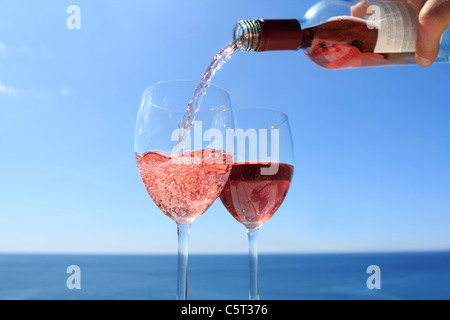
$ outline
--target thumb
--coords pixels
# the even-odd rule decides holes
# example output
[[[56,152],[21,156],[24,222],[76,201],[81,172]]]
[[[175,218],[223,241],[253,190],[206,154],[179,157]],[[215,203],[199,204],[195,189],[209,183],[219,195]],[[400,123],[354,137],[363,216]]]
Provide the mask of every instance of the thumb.
[[[419,14],[419,32],[415,58],[417,63],[418,64],[424,67],[431,65],[437,57],[440,49],[440,43],[443,32],[447,29],[450,23],[450,1],[444,0],[428,0],[425,4]]]

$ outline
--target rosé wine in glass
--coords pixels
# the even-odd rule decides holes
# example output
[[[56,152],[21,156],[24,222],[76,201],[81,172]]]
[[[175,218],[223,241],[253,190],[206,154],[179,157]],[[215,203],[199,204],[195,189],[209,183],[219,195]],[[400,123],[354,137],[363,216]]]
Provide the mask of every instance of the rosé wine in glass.
[[[176,222],[178,242],[177,277],[177,300],[187,300],[187,277],[188,243],[192,222],[201,216],[219,196],[229,176],[232,166],[233,158],[222,138],[226,138],[226,131],[234,126],[229,96],[226,91],[207,82],[187,81],[170,81],[156,83],[144,91],[137,118],[135,132],[135,156],[139,174],[147,192],[161,211]],[[186,118],[188,99],[198,92],[199,86],[203,88],[201,99],[197,101],[195,113]],[[180,127],[180,123],[187,125]],[[208,89],[206,94],[206,84]]]
[[[261,168],[270,166],[266,164],[256,162],[254,163],[238,163],[234,164],[229,178],[220,196],[221,201],[233,217],[248,228],[258,228],[264,223],[269,220],[278,209],[282,203],[289,189],[293,174],[293,166],[291,165],[282,163],[278,164],[278,172],[272,175],[261,175]]]
[[[235,149],[233,153],[235,158],[228,181],[221,193],[220,198],[226,208],[236,220],[245,226],[249,243],[249,300],[259,300],[258,261],[257,241],[260,227],[270,219],[279,208],[284,200],[291,184],[294,168],[294,157],[291,132],[287,115],[275,110],[254,107],[234,109],[233,114],[235,125],[235,131],[241,134],[236,134],[234,143]]]
[[[145,152],[142,157],[136,154],[138,170],[145,187],[150,196],[163,213],[178,223],[191,223],[210,207],[219,195],[228,179],[230,172],[232,159],[225,152],[217,150],[199,150],[184,153],[178,156],[165,155],[159,152]]]

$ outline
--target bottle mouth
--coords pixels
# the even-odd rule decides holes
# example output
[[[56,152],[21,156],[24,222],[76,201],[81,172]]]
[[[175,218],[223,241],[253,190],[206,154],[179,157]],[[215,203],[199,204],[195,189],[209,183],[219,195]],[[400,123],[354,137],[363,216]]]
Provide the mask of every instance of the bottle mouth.
[[[236,23],[234,29],[234,41],[239,39],[239,43],[237,49],[241,51],[263,51],[286,50],[297,50],[302,47],[303,35],[301,25],[297,19],[257,19],[253,20],[241,20]]]
[[[259,49],[261,42],[261,26],[258,20],[240,20],[235,24],[234,29],[233,36],[234,40],[240,39],[240,46],[237,48],[241,51],[256,51]]]

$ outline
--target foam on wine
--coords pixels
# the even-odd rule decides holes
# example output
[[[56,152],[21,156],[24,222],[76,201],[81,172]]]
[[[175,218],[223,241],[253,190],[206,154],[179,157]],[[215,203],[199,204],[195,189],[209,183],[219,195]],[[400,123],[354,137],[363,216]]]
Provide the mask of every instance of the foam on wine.
[[[232,158],[223,151],[205,149],[196,151],[189,151],[177,156],[170,155],[157,152],[146,152],[141,156],[136,153],[136,160],[140,176],[148,193],[162,212],[178,223],[190,223],[204,213],[217,198],[222,190],[230,174]]]

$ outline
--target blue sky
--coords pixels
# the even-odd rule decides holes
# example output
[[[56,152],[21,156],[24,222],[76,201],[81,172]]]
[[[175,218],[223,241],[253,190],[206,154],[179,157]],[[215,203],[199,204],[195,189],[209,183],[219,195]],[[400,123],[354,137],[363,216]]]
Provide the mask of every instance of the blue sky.
[[[231,41],[233,25],[237,20],[259,18],[301,18],[314,1],[271,1],[239,0],[225,1],[55,1],[1,1],[0,9],[0,252],[103,253],[176,253],[176,224],[162,214],[146,193],[136,168],[133,149],[134,129],[140,98],[145,88],[156,81],[179,79],[199,79],[215,54]],[[233,107],[256,106],[275,108],[290,116],[296,157],[294,179],[286,200],[274,217],[260,229],[259,252],[330,252],[428,250],[450,250],[450,103],[448,99],[449,64],[435,65],[426,69],[414,66],[331,71],[316,66],[301,52],[238,53],[214,77],[213,82],[229,91]],[[190,249],[192,253],[246,253],[248,248],[245,229],[217,202],[191,226]],[[73,3],[81,8],[81,30],[68,30],[66,9]]]

